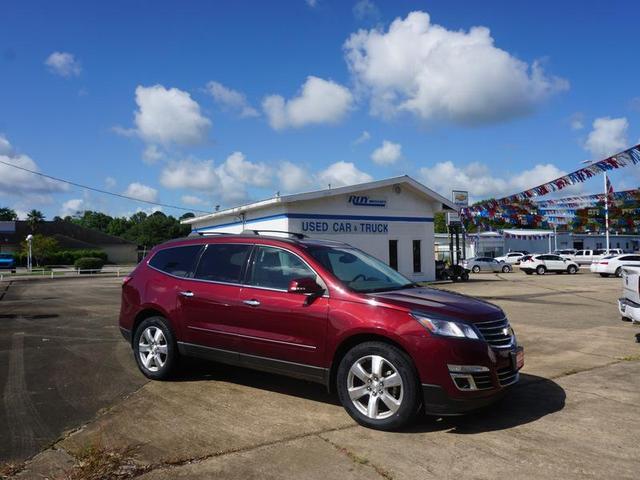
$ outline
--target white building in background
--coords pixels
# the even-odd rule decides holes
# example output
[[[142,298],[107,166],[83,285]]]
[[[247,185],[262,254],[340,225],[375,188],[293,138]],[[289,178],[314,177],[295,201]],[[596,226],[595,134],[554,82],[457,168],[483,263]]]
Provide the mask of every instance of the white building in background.
[[[435,280],[434,231],[433,217],[436,212],[456,209],[455,204],[408,176],[404,176],[350,186],[275,197],[265,200],[224,210],[207,215],[184,220],[183,223],[191,225],[192,231],[238,233],[244,230],[277,230],[301,233],[310,237],[336,240],[348,243],[384,261],[414,281]]]

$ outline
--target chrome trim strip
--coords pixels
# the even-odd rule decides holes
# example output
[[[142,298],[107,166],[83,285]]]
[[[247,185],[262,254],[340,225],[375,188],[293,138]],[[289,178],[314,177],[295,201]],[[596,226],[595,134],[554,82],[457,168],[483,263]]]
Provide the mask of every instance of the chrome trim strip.
[[[196,330],[211,333],[226,335],[243,338],[273,343],[281,344],[303,348],[315,350],[318,348],[315,346],[309,345],[283,341],[247,335],[240,334],[231,332],[227,332],[219,330],[214,329],[210,329],[192,326],[187,326],[188,329]]]
[[[491,321],[475,322],[472,324],[477,325],[481,325],[490,323],[501,322],[508,322],[508,321],[507,317],[503,317],[502,319],[492,320]]]

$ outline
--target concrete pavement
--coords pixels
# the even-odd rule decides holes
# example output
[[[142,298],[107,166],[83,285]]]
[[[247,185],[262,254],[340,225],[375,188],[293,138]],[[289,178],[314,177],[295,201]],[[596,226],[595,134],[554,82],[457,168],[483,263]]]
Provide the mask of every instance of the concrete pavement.
[[[175,382],[150,382],[56,444],[47,457],[40,457],[23,471],[22,478],[37,478],[36,473],[71,463],[75,454],[96,441],[108,448],[135,447],[135,460],[146,470],[141,479],[270,478],[494,478],[501,474],[516,478],[637,478],[637,434],[640,430],[640,347],[633,339],[639,328],[620,321],[614,304],[621,288],[619,279],[604,279],[590,274],[529,276],[518,273],[474,275],[469,283],[438,286],[485,298],[504,307],[527,353],[522,381],[496,407],[467,416],[441,419],[422,418],[404,432],[378,432],[355,425],[334,399],[319,386],[292,379],[197,361]],[[124,358],[127,373],[133,365],[133,358]]]

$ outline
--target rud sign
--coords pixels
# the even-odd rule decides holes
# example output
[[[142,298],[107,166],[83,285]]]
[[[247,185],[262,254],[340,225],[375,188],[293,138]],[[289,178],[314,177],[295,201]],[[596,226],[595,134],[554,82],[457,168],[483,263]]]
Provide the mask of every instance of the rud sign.
[[[373,199],[368,196],[360,195],[350,195],[347,202],[355,206],[372,207],[382,207],[382,208],[386,207],[387,199]]]

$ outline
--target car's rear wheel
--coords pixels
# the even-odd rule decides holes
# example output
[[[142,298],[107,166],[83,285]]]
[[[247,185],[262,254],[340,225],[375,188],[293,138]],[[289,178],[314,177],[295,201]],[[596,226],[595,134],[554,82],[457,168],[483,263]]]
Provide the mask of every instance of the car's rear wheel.
[[[473,273],[477,273],[480,272],[480,267],[476,265],[477,266],[473,266],[472,271]]]
[[[539,265],[536,269],[536,274],[540,275],[544,275],[546,272],[546,267],[542,265]]]
[[[178,361],[178,352],[174,336],[168,324],[167,320],[159,316],[148,318],[141,322],[136,331],[133,338],[133,343],[134,355],[139,368],[146,377],[157,380],[162,380],[170,377]]]
[[[392,430],[404,426],[413,418],[421,404],[419,394],[418,379],[411,360],[406,353],[391,345],[380,342],[366,342],[353,347],[341,360],[337,374],[337,387],[340,401],[351,417],[363,426],[383,430]]]
[[[615,272],[615,276],[619,278],[622,277],[622,268],[620,267],[618,267]]]
[[[575,265],[571,265],[567,268],[567,272],[570,274],[576,274],[577,272],[577,267]]]

